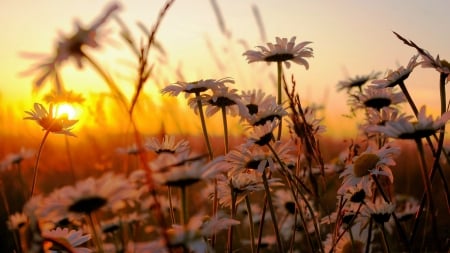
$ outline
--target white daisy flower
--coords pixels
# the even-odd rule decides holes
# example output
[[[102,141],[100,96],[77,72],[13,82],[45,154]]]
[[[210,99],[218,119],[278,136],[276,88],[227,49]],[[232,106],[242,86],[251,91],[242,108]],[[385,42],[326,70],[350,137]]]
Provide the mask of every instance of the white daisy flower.
[[[418,63],[417,61],[418,55],[414,55],[410,60],[406,68],[402,66],[398,68],[398,69],[394,71],[390,70],[386,73],[386,75],[383,79],[373,80],[372,83],[376,85],[374,86],[378,88],[383,88],[394,87],[408,78],[410,74],[413,70],[420,62]]]

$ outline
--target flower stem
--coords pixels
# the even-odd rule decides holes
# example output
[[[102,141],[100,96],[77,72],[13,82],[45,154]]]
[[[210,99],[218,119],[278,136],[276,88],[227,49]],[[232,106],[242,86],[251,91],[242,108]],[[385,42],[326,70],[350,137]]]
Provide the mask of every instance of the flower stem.
[[[181,224],[186,225],[188,221],[188,214],[187,197],[187,190],[185,185],[181,186],[181,197],[182,209]]]
[[[196,94],[196,98],[198,109],[202,127],[203,134],[207,147],[210,160],[214,159],[213,158],[213,153],[209,138],[204,114],[203,109],[202,103],[200,98],[200,94],[198,92],[194,94]]]
[[[102,253],[104,252],[103,248],[103,244],[100,236],[99,233],[98,227],[95,221],[94,213],[92,212],[91,212],[87,214],[88,217],[88,221],[89,225],[91,228],[94,240],[96,245],[97,251],[98,253]]]
[[[390,249],[389,244],[387,240],[386,231],[384,224],[379,225],[381,226],[382,236],[383,245],[386,253],[390,253],[391,252]]]
[[[237,194],[234,190],[233,187],[231,179],[229,185],[230,185],[231,201],[231,213],[230,218],[233,219],[234,219],[236,212],[236,200]],[[228,253],[232,253],[233,251],[233,233],[234,229],[231,225],[228,229],[227,248],[228,249],[227,251]]]
[[[255,244],[254,237],[254,230],[252,212],[251,207],[250,200],[247,194],[245,197],[246,206],[248,215],[250,235],[251,244],[250,245],[251,249],[251,253],[254,253],[254,248]]]
[[[46,130],[42,140],[41,141],[38,152],[35,165],[34,168],[33,177],[32,186],[29,198],[31,198],[33,195],[35,190],[37,178],[39,161],[40,161],[40,157],[42,152],[43,146],[50,132],[50,130]]]
[[[267,176],[265,172],[266,171],[263,171],[262,176],[265,192],[266,190],[267,201],[269,206],[269,210],[270,212],[275,234],[277,240],[278,250],[280,253],[284,253],[285,252],[278,228],[275,212],[270,193]]]
[[[282,76],[282,62],[277,62],[277,104],[280,105],[282,104],[282,82],[281,84]],[[281,139],[282,127],[282,120],[280,120],[278,127],[277,141]]]
[[[176,223],[174,211],[173,207],[172,198],[172,187],[170,186],[168,186],[168,193],[169,207],[170,211],[171,223],[172,225]]]
[[[400,87],[408,102],[415,115],[417,116],[419,112],[418,111],[417,107],[414,102],[412,98],[403,81],[402,80],[399,84]]]
[[[229,143],[228,132],[227,121],[226,112],[226,108],[227,107],[223,106],[221,108],[222,113],[222,117],[224,132],[224,138],[225,150],[225,154],[227,154],[229,150]]]

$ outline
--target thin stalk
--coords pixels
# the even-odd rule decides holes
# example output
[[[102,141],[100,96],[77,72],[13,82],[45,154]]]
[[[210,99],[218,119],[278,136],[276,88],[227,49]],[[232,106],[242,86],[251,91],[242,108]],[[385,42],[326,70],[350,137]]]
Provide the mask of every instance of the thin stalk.
[[[434,210],[434,203],[431,190],[431,183],[429,177],[428,179],[428,174],[426,162],[424,154],[424,150],[423,145],[421,139],[415,139],[418,150],[420,162],[420,168],[424,185],[425,185],[425,190],[426,200],[427,210],[431,215],[432,228],[433,232],[435,232],[436,224],[436,218]],[[415,234],[412,234],[411,239],[410,237],[410,242],[413,242]],[[417,217],[417,219],[421,217]]]
[[[94,213],[93,212],[89,212],[91,213],[87,214],[89,226],[91,227],[92,232],[94,241],[96,245],[97,251],[98,253],[102,253],[104,252],[103,245],[99,232],[98,227],[95,221]]]
[[[227,154],[229,150],[229,143],[228,132],[227,121],[226,112],[226,108],[227,107],[223,106],[221,108],[222,113],[222,117],[224,133],[224,140],[225,150],[225,154]]]
[[[383,244],[385,251],[385,252],[389,253],[391,252],[390,249],[388,241],[387,242],[386,230],[384,226],[384,224],[380,224],[382,233]]]
[[[170,186],[168,186],[168,193],[169,205],[171,221],[172,225],[176,223],[174,211],[173,207],[172,198],[172,187]]]
[[[197,105],[201,122],[203,134],[207,147],[210,160],[214,159],[213,158],[213,153],[206,125],[206,122],[203,110],[203,108],[199,92],[195,93],[196,97]]]
[[[365,253],[369,253],[370,251],[370,247],[372,234],[373,220],[371,216],[369,223],[368,234],[366,244]]]
[[[275,210],[272,201],[269,188],[268,181],[265,171],[263,171],[262,176],[265,192],[266,190],[267,201],[269,206],[269,210],[271,215],[274,231],[277,241],[278,250],[280,253],[284,253],[285,252],[278,228],[277,219],[275,214]]]
[[[260,247],[262,239],[263,229],[264,228],[265,216],[267,208],[267,204],[268,204],[267,194],[265,194],[263,202],[263,210],[262,208],[260,223],[258,233],[258,239],[256,247],[256,253],[259,253],[260,251]]]
[[[182,209],[181,220],[181,224],[186,225],[188,221],[188,214],[187,197],[187,190],[185,185],[181,186],[181,197]]]
[[[250,200],[247,194],[245,197],[246,206],[248,215],[249,224],[249,228],[251,244],[250,245],[251,249],[251,253],[254,253],[255,242],[254,237],[254,230],[252,212],[251,207]]]
[[[40,159],[40,158],[44,144],[50,132],[50,130],[46,130],[42,140],[41,141],[38,152],[35,165],[34,168],[33,177],[32,186],[29,198],[30,198],[33,196],[36,185],[38,171],[38,167]]]
[[[409,104],[415,115],[417,116],[419,112],[409,92],[406,87],[406,86],[402,80],[398,85],[399,85]]]
[[[282,104],[282,82],[281,84],[282,78],[282,62],[277,62],[277,104],[280,105]],[[278,127],[277,141],[281,139],[282,129],[282,120],[280,120]]]
[[[236,212],[236,200],[237,194],[234,190],[232,185],[232,181],[230,179],[231,206],[231,213],[230,218],[233,219],[234,219]],[[227,250],[228,253],[232,253],[233,251],[233,233],[234,231],[233,226],[228,227]]]

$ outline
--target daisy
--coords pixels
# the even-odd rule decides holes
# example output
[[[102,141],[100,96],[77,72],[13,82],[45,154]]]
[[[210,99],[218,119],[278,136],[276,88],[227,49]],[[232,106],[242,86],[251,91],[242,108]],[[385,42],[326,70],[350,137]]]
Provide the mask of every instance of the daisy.
[[[269,167],[272,171],[276,169],[274,160],[273,160],[272,156],[267,154],[261,147],[255,145],[250,147],[243,144],[232,150],[224,156],[223,160],[217,164],[219,170],[227,171],[230,175],[246,171],[247,169],[251,169],[263,172],[265,168]]]
[[[389,107],[384,107],[383,109],[377,110],[373,108],[367,108],[366,112],[366,116],[365,123],[359,126],[359,127],[364,133],[368,134],[370,133],[373,126],[382,126],[386,124],[386,122],[395,121],[399,118],[399,113],[398,109]],[[408,116],[407,119],[409,119],[413,118],[413,116]]]
[[[388,222],[392,214],[395,210],[395,204],[393,203],[389,203],[385,201],[381,198],[377,198],[375,202],[368,201],[364,207],[362,211],[362,214],[368,217],[372,217],[374,221],[378,223],[379,224],[383,224]]]
[[[289,61],[302,65],[307,69],[309,68],[309,64],[305,58],[313,57],[313,49],[305,46],[313,42],[306,41],[296,44],[295,41],[296,37],[294,36],[288,42],[288,38],[282,38],[276,37],[276,44],[267,43],[267,47],[263,46],[257,46],[258,50],[249,50],[243,53],[244,56],[246,56],[248,63],[260,61],[264,61],[268,63],[273,62],[284,62],[286,67],[289,69],[290,65]]]
[[[64,245],[69,245],[75,253],[89,253],[94,251],[86,247],[81,246],[91,239],[91,236],[88,234],[83,234],[83,230],[70,230],[67,228],[62,228],[58,227],[57,229],[42,232],[42,236],[47,240],[51,239],[51,241],[55,242],[60,242]],[[53,244],[48,250],[55,253],[60,252],[66,250],[59,245]]]
[[[254,144],[261,146],[268,144],[274,139],[273,130],[278,126],[279,122],[278,120],[272,120],[274,121],[269,121],[262,125],[253,126],[252,131],[249,135],[247,144],[249,145]]]
[[[161,142],[156,137],[152,137],[148,139],[147,140],[145,144],[145,145],[148,149],[153,151],[157,154],[164,153],[170,153],[175,154],[189,152],[190,148],[190,145],[188,141],[183,139],[178,141],[179,142],[175,142],[175,136],[165,134]]]
[[[367,75],[362,75],[360,76],[358,75],[354,77],[346,79],[348,80],[343,80],[338,82],[337,87],[338,91],[340,91],[346,89],[349,93],[353,88],[357,88],[361,91],[362,90],[362,86],[364,86],[369,80],[377,78],[379,74],[378,72],[373,72]]]
[[[35,151],[33,149],[29,149],[22,147],[17,153],[13,153],[7,154],[4,158],[0,163],[0,169],[4,168],[8,168],[11,165],[19,164],[24,160],[30,158],[31,158],[35,155]]]
[[[8,229],[13,230],[18,230],[22,227],[26,225],[28,222],[28,217],[26,214],[17,212],[15,213],[10,215],[7,221],[7,223]]]
[[[400,152],[399,148],[387,144],[378,150],[374,150],[370,146],[363,152],[352,159],[352,163],[347,165],[345,170],[341,173],[339,177],[344,179],[343,180],[342,184],[338,190],[338,194],[342,195],[347,191],[349,187],[352,187],[360,183],[367,194],[367,195],[371,196],[372,179],[371,175],[380,175],[388,177],[392,184],[394,179],[391,169],[388,167],[396,164],[393,157]]]
[[[176,156],[171,154],[163,153],[158,156],[154,161],[150,162],[150,166],[153,170],[153,178],[157,183],[170,186],[185,186],[193,184],[202,180],[210,179],[222,171],[215,168],[215,164],[222,160],[224,157],[218,157],[204,165],[203,157],[188,158],[180,155]]]
[[[144,152],[144,150],[140,149],[139,148],[135,143],[127,147],[122,147],[116,148],[116,152],[119,154],[136,155],[137,155],[142,152]]]
[[[227,87],[221,87],[214,89],[212,95],[207,94],[203,94],[200,98],[203,105],[206,105],[205,113],[207,117],[211,117],[216,113],[223,108],[227,111],[226,112],[232,116],[241,115],[245,114],[248,110],[237,93],[237,89],[230,89]],[[189,106],[193,109],[195,113],[198,113],[198,104],[196,98],[191,98],[188,102]]]
[[[77,182],[74,186],[67,186],[56,190],[45,199],[46,212],[53,212],[64,213],[71,212],[81,214],[89,214],[97,210],[105,208],[112,211],[116,211],[119,208],[123,207],[123,202],[133,201],[136,196],[136,192],[128,181],[124,176],[111,173],[105,173],[99,178],[90,177],[82,181]]]
[[[384,78],[382,79],[373,80],[372,83],[375,84],[375,87],[380,88],[384,88],[393,87],[403,82],[408,78],[410,74],[416,66],[420,64],[420,62],[418,63],[417,61],[418,55],[414,55],[410,60],[406,68],[402,66],[400,67],[396,70],[395,71],[389,70]]]
[[[256,126],[263,125],[269,121],[272,121],[276,119],[281,120],[283,116],[289,115],[285,108],[281,105],[277,104],[277,103],[274,97],[269,97],[259,105],[253,104],[248,104],[246,105],[250,113],[243,115],[241,115],[242,119],[252,126]]]
[[[241,98],[246,107],[247,107],[249,116],[250,115],[254,115],[258,113],[263,108],[267,107],[272,104],[276,104],[276,97],[266,93],[260,89],[257,90],[242,91],[241,94]],[[246,115],[242,115],[243,118]]]
[[[230,83],[235,83],[231,78],[225,78],[221,79],[210,79],[200,80],[192,82],[178,82],[167,86],[160,91],[164,94],[167,93],[172,96],[178,96],[181,92],[185,92],[185,98],[188,98],[192,94],[200,95],[200,93],[210,90],[215,90],[221,87],[225,87],[225,84]]]
[[[366,228],[364,229],[358,224],[351,228],[351,232],[345,232],[341,238],[339,238],[339,241],[335,242],[335,237],[331,234],[327,234],[327,239],[323,242],[324,248],[324,252],[343,253],[364,253],[366,248],[368,233],[368,229]],[[373,252],[370,249],[369,252]]]
[[[41,86],[48,77],[55,75],[55,79],[57,80],[56,89],[59,91],[63,90],[62,84],[58,80],[57,67],[65,61],[70,58],[74,59],[78,67],[83,67],[82,61],[85,56],[84,49],[85,47],[98,48],[99,44],[97,40],[97,36],[102,25],[120,8],[118,4],[112,4],[105,12],[102,16],[88,27],[83,27],[79,22],[75,22],[76,30],[72,35],[61,35],[61,37],[57,43],[57,47],[52,56],[45,59],[43,63],[40,63],[30,69],[25,73],[39,71],[41,72],[35,82],[34,88],[40,88]]]
[[[406,102],[406,98],[402,92],[394,92],[392,88],[375,88],[374,86],[370,86],[365,88],[363,92],[356,93],[352,98],[353,98],[350,102],[351,107],[355,109],[361,109],[372,108],[376,110],[380,110],[384,107],[388,107],[396,105],[403,102]]]
[[[288,119],[288,126],[291,133],[295,133],[295,136],[304,136],[305,127],[309,133],[316,135],[326,132],[326,127],[320,123],[324,120],[316,117],[316,110],[312,107],[306,107],[303,112],[303,115],[295,115],[295,117],[292,113]]]
[[[55,118],[54,111],[51,103],[48,112],[43,105],[38,103],[34,103],[34,110],[30,111],[25,111],[30,116],[23,118],[26,119],[35,120],[43,129],[43,130],[58,134],[63,134],[73,136],[75,136],[71,131],[74,124],[78,122],[78,120],[70,120],[65,117]]]
[[[417,121],[410,121],[410,117],[405,116],[401,116],[395,121],[390,121],[383,125],[375,126],[370,127],[368,130],[374,132],[379,132],[384,134],[389,137],[401,139],[417,139],[424,138],[428,137],[432,135],[442,127],[443,127],[450,118],[450,112],[447,112],[435,119],[430,115],[428,117],[426,114],[426,106],[422,106],[417,117]]]

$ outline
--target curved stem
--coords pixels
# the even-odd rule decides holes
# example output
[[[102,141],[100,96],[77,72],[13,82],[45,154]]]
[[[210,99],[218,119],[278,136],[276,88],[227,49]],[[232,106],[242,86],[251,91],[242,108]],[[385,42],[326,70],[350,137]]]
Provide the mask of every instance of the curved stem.
[[[200,94],[197,92],[196,94],[195,92],[196,98],[196,100],[200,118],[202,127],[203,135],[206,143],[209,156],[210,160],[214,159],[213,158],[213,153],[209,138],[204,114],[203,109],[202,103],[200,98]]]
[[[278,105],[281,105],[282,103],[282,82],[281,84],[282,76],[282,62],[277,62],[277,101]],[[282,129],[282,120],[280,120],[278,127],[277,141],[281,139]]]
[[[229,143],[228,132],[227,121],[226,112],[226,108],[227,107],[223,106],[221,108],[222,113],[222,117],[224,132],[224,138],[225,150],[225,154],[227,154],[229,150]]]
[[[40,157],[42,152],[43,146],[50,132],[50,130],[46,130],[42,140],[41,141],[38,152],[35,165],[34,168],[33,177],[32,186],[29,198],[30,198],[33,196],[35,189],[37,179],[39,160],[40,162]]]
[[[269,210],[270,212],[275,234],[277,240],[278,250],[281,253],[285,253],[284,249],[279,230],[278,231],[278,226],[276,218],[275,211],[272,201],[269,188],[268,181],[265,171],[263,171],[262,176],[265,192],[266,190],[267,201],[269,206]]]
[[[251,248],[251,253],[252,253],[256,252],[254,250],[255,243],[254,236],[254,230],[252,212],[251,207],[250,200],[247,194],[245,197],[246,206],[248,215],[249,223],[250,240],[251,242],[250,246]]]

